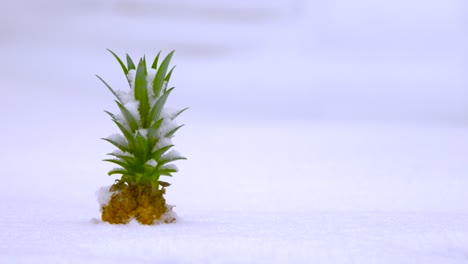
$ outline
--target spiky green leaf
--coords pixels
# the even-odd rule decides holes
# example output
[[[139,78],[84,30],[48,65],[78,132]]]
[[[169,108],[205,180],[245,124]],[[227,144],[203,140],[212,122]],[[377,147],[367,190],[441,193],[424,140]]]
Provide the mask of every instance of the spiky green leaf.
[[[115,115],[112,113],[108,111],[105,110],[103,111],[111,117],[111,119],[116,119]]]
[[[140,134],[142,133],[137,132],[136,134],[135,141],[135,145],[134,154],[135,158],[136,158],[142,161],[146,161],[148,159],[148,155],[149,151],[148,150],[148,146],[147,141],[145,137]]]
[[[144,177],[150,181],[157,181],[159,178],[158,169],[157,165],[156,167],[152,166],[146,165],[146,171],[144,175]]]
[[[122,133],[127,140],[127,141],[129,145],[129,150],[131,151],[133,150],[134,142],[134,138],[132,133],[130,133],[126,127],[125,129],[125,126],[119,122],[114,114],[108,111],[103,111],[106,113],[110,116],[112,121],[115,123]]]
[[[157,133],[164,119],[162,118],[152,124],[147,133],[148,147],[151,151],[152,150],[159,140],[157,136],[158,135]]]
[[[161,95],[152,107],[152,108],[149,115],[151,120],[158,120],[160,117],[161,112],[166,102],[168,97],[174,88],[172,88],[168,90]]]
[[[110,91],[118,100],[119,102],[123,102],[122,101],[118,94],[111,88],[109,84],[108,84],[98,75],[95,76],[100,79]]]
[[[111,153],[106,154],[112,156],[113,156],[124,161],[128,164],[130,164],[136,166],[138,165],[138,160],[134,157],[127,154],[121,154]]]
[[[169,168],[165,168],[163,169],[159,169],[159,171],[158,171],[160,174],[161,175],[172,177],[172,173],[178,172],[177,171],[177,170]]]
[[[117,101],[115,101],[128,124],[130,128],[132,133],[136,131],[139,127],[139,125],[136,119],[135,118],[127,108],[119,102]]]
[[[136,173],[134,178],[136,183],[139,184],[141,181],[143,177],[143,174],[141,173]]]
[[[126,58],[127,62],[128,70],[133,70],[131,69],[135,70],[136,69],[135,65],[133,61],[129,55],[130,54],[126,54]]]
[[[154,122],[153,122],[148,130],[147,137],[149,139],[155,139],[157,136],[157,132],[159,129],[164,119],[165,118],[161,118]]]
[[[128,171],[122,168],[117,168],[113,169],[110,171],[108,173],[109,176],[116,174],[127,174],[128,172]]]
[[[175,161],[180,160],[186,160],[186,158],[184,157],[179,156],[177,157],[173,157],[165,159],[163,156],[158,164],[160,166],[162,166]]]
[[[128,146],[126,146],[115,141],[107,138],[101,138],[101,139],[106,141],[112,144],[116,147],[122,151],[126,152],[130,151],[129,150]]]
[[[167,182],[161,181],[159,181],[159,185],[161,185],[163,187],[169,187],[171,184]]]
[[[122,160],[118,159],[106,159],[102,160],[105,161],[109,162],[114,163],[120,166],[126,170],[128,171],[132,171],[132,167],[126,162]]]
[[[127,169],[128,174],[132,175],[136,173],[139,173],[144,171],[143,165],[138,162],[141,162],[137,159],[133,157],[125,155],[122,155],[111,153],[106,154],[109,155],[116,157],[118,159],[108,159],[111,160],[119,160],[124,163],[126,164],[125,167],[126,171]]]
[[[159,96],[162,90],[162,86],[164,81],[169,64],[174,52],[175,51],[171,51],[162,62],[157,71],[153,84],[153,89],[155,96]]]
[[[157,67],[158,62],[161,52],[160,50],[155,58],[151,67],[151,68],[156,69]]]
[[[150,107],[148,98],[147,83],[147,72],[145,60],[141,59],[139,62],[136,74],[135,81],[135,97],[139,102],[139,112],[143,129],[148,127],[147,123],[149,110]]]
[[[120,123],[117,120],[113,119],[112,121],[116,124],[126,139],[128,143],[129,152],[130,151],[132,151],[134,147],[134,143],[135,144],[133,135]]]
[[[122,61],[112,50],[108,49],[107,49],[116,59],[119,63],[121,67],[125,74],[126,75],[128,74],[128,70],[124,63]]]
[[[152,153],[152,157],[156,160],[159,161],[162,155],[166,152],[175,145],[170,144],[172,145],[168,145],[160,148],[156,150]]]
[[[187,107],[183,109],[178,111],[171,116],[171,120],[173,120],[178,117],[178,116],[184,112],[188,109],[190,108],[188,107]]]
[[[164,82],[165,80],[168,84],[172,75],[172,73],[176,66],[173,66],[169,72],[166,76],[164,80]]]
[[[165,137],[168,137],[169,138],[173,136],[177,130],[178,130],[185,125],[180,125],[175,128],[171,130],[167,133],[166,133]]]

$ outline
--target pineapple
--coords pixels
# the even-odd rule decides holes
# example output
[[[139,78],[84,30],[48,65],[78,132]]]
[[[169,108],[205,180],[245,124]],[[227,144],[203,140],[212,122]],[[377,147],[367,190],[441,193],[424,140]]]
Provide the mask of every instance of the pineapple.
[[[121,176],[108,190],[110,197],[109,203],[101,205],[102,215],[102,220],[114,224],[127,224],[131,219],[135,219],[141,223],[150,225],[156,223],[163,222],[170,223],[176,220],[171,206],[167,205],[164,196],[166,189],[170,184],[160,180],[161,176],[171,176],[178,170],[173,161],[186,159],[173,149],[171,139],[182,126],[175,125],[174,119],[187,109],[170,112],[163,107],[174,88],[166,88],[171,77],[174,67],[168,73],[168,68],[174,51],[170,52],[158,66],[159,52],[150,68],[147,67],[145,57],[141,58],[136,67],[130,56],[126,55],[127,65],[111,50],[108,51],[116,58],[127,78],[130,88],[128,92],[112,89],[101,77],[97,76],[117,99],[115,101],[120,111],[116,114],[106,111],[121,132],[102,139],[114,145],[117,149],[109,154],[112,158],[103,160],[118,165],[118,167],[108,172],[108,176],[117,175]]]

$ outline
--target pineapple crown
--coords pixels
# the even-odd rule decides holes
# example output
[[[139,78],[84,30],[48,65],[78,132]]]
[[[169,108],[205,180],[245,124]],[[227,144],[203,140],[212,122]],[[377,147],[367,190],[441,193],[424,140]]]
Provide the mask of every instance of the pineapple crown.
[[[120,111],[117,115],[105,110],[122,134],[115,134],[103,139],[114,145],[118,149],[109,154],[112,158],[103,160],[120,166],[108,172],[108,175],[120,174],[121,178],[116,180],[117,184],[150,184],[159,191],[159,186],[166,187],[170,184],[159,180],[160,176],[170,176],[179,170],[171,162],[184,159],[176,150],[170,150],[173,146],[171,139],[177,130],[183,126],[175,124],[174,119],[188,108],[173,112],[167,111],[164,107],[167,100],[174,87],[168,89],[167,86],[175,66],[167,72],[174,51],[170,52],[158,66],[158,62],[161,52],[158,53],[150,68],[147,68],[145,57],[141,58],[136,67],[130,56],[126,54],[127,65],[112,51],[108,50],[117,60],[126,76],[130,87],[128,92],[112,89],[101,77],[97,76],[117,99],[115,101]]]

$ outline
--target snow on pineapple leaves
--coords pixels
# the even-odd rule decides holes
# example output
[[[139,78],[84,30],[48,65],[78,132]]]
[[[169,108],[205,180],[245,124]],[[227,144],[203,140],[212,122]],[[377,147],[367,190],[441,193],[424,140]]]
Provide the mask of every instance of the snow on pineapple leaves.
[[[147,67],[145,57],[141,58],[136,66],[130,56],[126,56],[127,65],[114,53],[110,51],[118,61],[128,81],[129,91],[113,90],[102,78],[98,77],[116,97],[116,104],[121,112],[115,114],[107,112],[122,134],[116,134],[104,139],[118,148],[118,150],[108,154],[115,158],[104,160],[121,166],[110,171],[108,175],[119,174],[136,178],[141,174],[146,175],[152,174],[172,176],[171,173],[177,171],[177,167],[169,163],[177,160],[186,159],[174,150],[168,151],[174,146],[171,139],[176,131],[183,126],[177,124],[174,119],[188,108],[175,111],[168,110],[165,106],[167,99],[174,88],[167,89],[174,67],[167,73],[173,52],[169,53],[158,67],[159,53],[150,68]],[[157,181],[159,177],[151,177]]]

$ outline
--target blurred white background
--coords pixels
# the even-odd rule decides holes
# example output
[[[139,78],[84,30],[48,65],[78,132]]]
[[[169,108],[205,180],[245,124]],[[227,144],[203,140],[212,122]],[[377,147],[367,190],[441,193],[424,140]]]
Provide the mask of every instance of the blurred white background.
[[[3,61],[1,68],[3,79],[15,79],[25,74],[21,79],[33,79],[36,85],[43,84],[59,93],[95,97],[105,96],[105,90],[95,87],[94,73],[98,73],[116,85],[122,83],[118,67],[104,49],[109,48],[123,55],[126,51],[136,57],[145,54],[150,57],[161,49],[165,51],[176,50],[175,64],[179,64],[175,80],[180,89],[177,100],[182,105],[192,105],[191,114],[202,118],[214,116],[245,119],[356,120],[389,120],[419,122],[447,122],[466,123],[468,119],[467,64],[467,8],[464,0],[393,1],[297,0],[255,0],[251,1],[177,0],[170,1],[154,0],[103,0],[99,1],[81,0],[68,1],[46,0],[41,1],[20,0],[3,2],[0,14],[0,50]],[[19,92],[5,88],[8,97]],[[75,85],[78,81],[83,86],[78,92]],[[37,88],[29,87],[27,92],[35,92]]]

